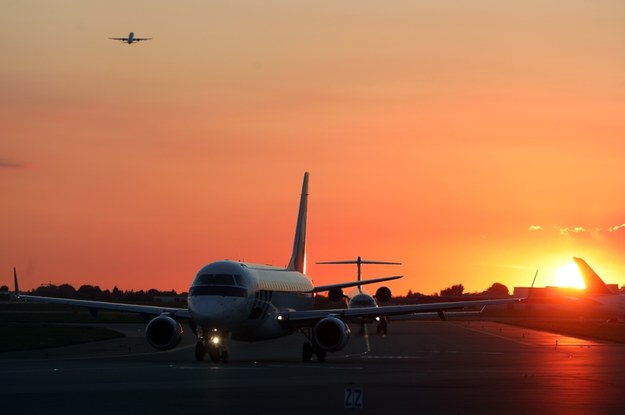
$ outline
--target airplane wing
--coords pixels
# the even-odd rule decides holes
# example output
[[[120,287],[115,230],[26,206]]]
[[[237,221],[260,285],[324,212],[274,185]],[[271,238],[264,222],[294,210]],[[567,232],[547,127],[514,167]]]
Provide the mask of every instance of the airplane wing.
[[[189,319],[190,314],[187,308],[178,308],[151,306],[134,304],[114,303],[87,300],[69,299],[64,298],[44,297],[17,294],[17,299],[21,301],[41,303],[47,303],[86,307],[91,310],[106,310],[135,313],[145,315],[153,315],[157,316],[166,313],[173,317]]]
[[[123,38],[109,37],[108,39],[114,40],[127,41],[128,41],[128,38]],[[137,40],[136,38],[135,40]]]
[[[278,314],[278,319],[283,321],[291,327],[302,327],[310,325],[324,318],[332,315],[342,319],[356,318],[360,317],[367,318],[390,316],[407,315],[421,313],[441,313],[447,310],[455,310],[467,307],[483,307],[492,305],[513,304],[522,300],[519,298],[509,298],[508,299],[476,300],[421,304],[369,307],[350,308],[297,311],[285,311]]]
[[[17,301],[58,304],[83,307],[87,307],[92,313],[100,309],[105,310],[136,313],[143,315],[159,315],[166,313],[172,317],[176,317],[190,319],[191,317],[188,309],[184,308],[160,307],[134,304],[114,303],[97,301],[48,297],[25,295],[20,293],[18,278],[16,269],[14,267],[14,293]]]
[[[334,289],[352,287],[380,282],[398,279],[404,276],[390,276],[388,277],[383,277],[372,279],[333,284],[314,287],[311,291],[306,291],[306,293],[314,293],[328,291]]]
[[[445,320],[448,318],[462,318],[472,316],[480,315],[484,310],[486,306],[482,306],[479,310],[453,311],[425,312],[411,314],[397,315],[392,316],[389,318],[393,321],[400,320],[429,320],[436,319]]]
[[[133,40],[138,42],[139,41],[150,40],[153,38],[133,38]]]

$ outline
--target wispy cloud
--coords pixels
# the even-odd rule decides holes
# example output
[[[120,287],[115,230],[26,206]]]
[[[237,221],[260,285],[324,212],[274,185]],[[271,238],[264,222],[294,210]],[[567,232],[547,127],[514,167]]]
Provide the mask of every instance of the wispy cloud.
[[[608,228],[608,232],[614,232],[618,231],[622,229],[625,229],[625,223],[620,225]]]
[[[527,230],[528,233],[543,233],[546,235],[554,235],[554,233],[573,241],[594,240],[607,242],[619,239],[625,235],[625,223],[622,224],[603,228],[597,227],[591,228],[583,226],[561,226],[555,225],[547,227],[544,227],[540,225],[530,225]]]
[[[565,236],[569,236],[572,234],[576,234],[587,233],[588,231],[587,229],[583,227],[578,226],[576,227],[569,227],[559,228],[560,235]]]

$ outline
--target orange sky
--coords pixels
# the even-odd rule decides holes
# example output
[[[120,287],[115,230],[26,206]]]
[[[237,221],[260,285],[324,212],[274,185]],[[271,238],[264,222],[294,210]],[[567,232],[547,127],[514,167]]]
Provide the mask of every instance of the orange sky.
[[[186,290],[196,271],[207,262],[227,258],[283,265],[288,262],[303,171],[310,171],[308,271],[319,284],[354,276],[355,269],[313,265],[315,261],[355,258],[402,261],[401,267],[364,268],[365,277],[401,273],[406,277],[389,285],[397,295],[409,290],[430,293],[461,282],[468,291],[482,291],[496,281],[511,287],[530,284],[536,268],[540,270],[537,285],[553,284],[556,270],[575,256],[582,256],[609,282],[625,284],[625,193],[621,184],[625,162],[625,3],[616,0],[507,2],[463,0],[451,2],[407,1],[216,2],[110,1],[103,3],[63,1],[0,2],[0,188],[3,196],[0,210],[0,284],[11,285],[11,268],[17,266],[25,290],[46,283],[92,284],[105,288]],[[132,32],[154,40],[130,46],[106,39]]]

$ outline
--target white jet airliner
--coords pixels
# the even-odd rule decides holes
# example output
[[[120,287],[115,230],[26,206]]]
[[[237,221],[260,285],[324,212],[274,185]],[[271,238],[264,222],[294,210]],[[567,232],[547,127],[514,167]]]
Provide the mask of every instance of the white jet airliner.
[[[314,294],[327,291],[386,281],[400,277],[386,277],[319,286],[315,286],[309,276],[305,276],[307,207],[309,174],[305,173],[304,177],[291,259],[286,268],[227,260],[210,263],[199,270],[189,288],[188,308],[175,308],[44,297],[20,294],[16,273],[14,274],[16,298],[23,301],[53,303],[87,307],[92,311],[100,309],[130,312],[154,317],[146,326],[145,335],[149,344],[157,350],[169,350],[177,346],[181,340],[183,331],[180,321],[186,321],[196,336],[195,358],[200,362],[207,352],[213,362],[226,362],[228,358],[225,340],[258,341],[276,338],[299,332],[307,338],[302,349],[302,359],[309,362],[315,354],[319,361],[325,361],[327,352],[341,351],[347,344],[350,336],[348,321],[427,312],[440,312],[472,306],[482,306],[513,303],[520,300],[516,298],[424,304],[359,307],[336,309],[313,309]]]
[[[109,37],[109,39],[122,41],[128,44],[133,44],[131,43],[149,40],[153,39],[151,38],[139,38],[135,37],[134,32],[130,32],[128,36],[128,37],[123,38],[117,37]]]

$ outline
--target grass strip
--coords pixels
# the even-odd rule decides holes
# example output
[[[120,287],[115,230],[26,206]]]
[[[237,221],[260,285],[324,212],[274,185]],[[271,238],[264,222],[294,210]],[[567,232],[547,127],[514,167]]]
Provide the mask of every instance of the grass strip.
[[[121,333],[102,327],[83,326],[56,324],[24,323],[0,323],[0,332],[4,333],[0,338],[0,352],[23,351],[57,347],[111,339],[116,338],[125,337]]]

